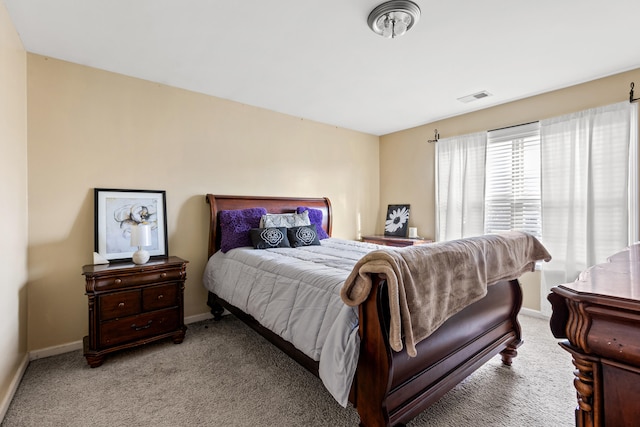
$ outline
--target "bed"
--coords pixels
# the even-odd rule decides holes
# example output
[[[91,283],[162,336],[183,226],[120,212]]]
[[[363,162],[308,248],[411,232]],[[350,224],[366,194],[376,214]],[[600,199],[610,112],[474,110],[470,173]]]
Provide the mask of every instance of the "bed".
[[[517,349],[523,342],[517,317],[522,303],[522,292],[518,280],[502,280],[486,288],[486,295],[449,318],[425,339],[415,343],[415,352],[409,356],[407,347],[399,351],[391,348],[389,327],[392,317],[388,294],[390,281],[383,275],[374,273],[369,275],[371,288],[364,300],[354,308],[357,315],[356,331],[359,354],[355,363],[355,372],[351,378],[348,399],[358,411],[361,426],[370,427],[403,425],[436,401],[489,359],[500,354],[504,365],[510,365],[517,354]],[[269,213],[294,213],[302,206],[323,212],[319,225],[330,237],[332,229],[331,204],[328,198],[251,197],[247,196],[224,196],[207,194],[206,199],[210,209],[210,229],[208,247],[210,261],[221,248],[220,212],[262,206]],[[225,308],[258,332],[315,375],[320,375],[320,363],[276,332],[266,327],[253,316],[209,290],[208,303],[215,318],[219,320]],[[370,250],[377,249],[371,244]]]

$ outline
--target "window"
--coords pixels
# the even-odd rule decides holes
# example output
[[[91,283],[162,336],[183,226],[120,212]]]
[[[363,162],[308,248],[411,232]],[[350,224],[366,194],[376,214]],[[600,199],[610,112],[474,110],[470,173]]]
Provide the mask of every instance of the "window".
[[[528,232],[540,239],[542,228],[541,214],[540,145],[540,129],[539,122],[531,123],[488,132],[486,155],[485,198],[485,206],[484,229],[485,233],[495,233],[513,230]]]
[[[549,315],[551,308],[546,299],[550,287],[572,281],[589,266],[606,261],[608,256],[639,240],[638,173],[638,104],[623,102],[545,119],[539,122],[492,131],[474,134],[472,146],[467,135],[441,139],[436,147],[436,220],[438,241],[448,240],[511,230],[525,231],[539,238],[553,257],[542,269],[541,311]],[[470,151],[476,160],[468,162]]]

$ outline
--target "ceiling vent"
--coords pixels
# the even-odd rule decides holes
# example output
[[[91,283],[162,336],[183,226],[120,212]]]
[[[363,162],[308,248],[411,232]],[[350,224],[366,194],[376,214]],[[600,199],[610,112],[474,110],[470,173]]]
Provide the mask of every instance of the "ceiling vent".
[[[469,95],[459,98],[456,99],[459,101],[465,103],[467,103],[491,96],[492,95],[485,90],[480,92]]]

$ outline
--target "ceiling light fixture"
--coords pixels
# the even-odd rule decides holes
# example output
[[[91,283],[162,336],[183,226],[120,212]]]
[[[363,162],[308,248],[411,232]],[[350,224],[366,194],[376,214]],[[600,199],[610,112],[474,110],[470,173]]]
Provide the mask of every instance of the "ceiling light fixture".
[[[395,38],[404,35],[418,20],[420,16],[420,9],[417,4],[411,1],[401,0],[392,0],[381,4],[374,8],[368,17],[367,21],[370,28],[376,33],[387,38]]]

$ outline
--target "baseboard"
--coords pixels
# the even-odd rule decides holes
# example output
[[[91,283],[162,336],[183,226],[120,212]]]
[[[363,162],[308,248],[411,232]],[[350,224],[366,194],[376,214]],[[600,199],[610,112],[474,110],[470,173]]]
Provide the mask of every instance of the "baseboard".
[[[29,355],[25,354],[9,386],[7,394],[5,395],[0,403],[0,423],[2,423],[8,410],[10,404],[18,388],[24,374],[29,363]]]
[[[521,314],[531,317],[547,320],[549,319],[549,316],[548,316],[544,314],[540,311],[526,308],[521,308],[520,313]]]
[[[29,360],[35,360],[48,357],[57,355],[82,349],[83,345],[82,340],[55,346],[54,346],[29,352]]]
[[[186,324],[195,323],[201,321],[207,320],[213,318],[213,315],[209,312],[205,312],[207,313],[196,314],[198,315],[189,316],[184,318],[184,323]]]

